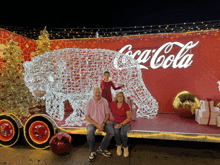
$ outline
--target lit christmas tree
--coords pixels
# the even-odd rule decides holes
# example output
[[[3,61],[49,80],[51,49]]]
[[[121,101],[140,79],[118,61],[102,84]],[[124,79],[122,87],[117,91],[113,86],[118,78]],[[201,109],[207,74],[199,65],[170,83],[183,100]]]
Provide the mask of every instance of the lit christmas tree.
[[[25,86],[23,72],[24,74],[23,64],[24,60],[22,51],[21,51],[20,47],[17,46],[18,42],[14,42],[11,38],[11,41],[7,43],[6,47],[4,48],[3,57],[4,60],[2,65],[3,71],[0,71],[0,112],[4,111],[6,113],[12,113],[19,117],[19,118],[26,117],[30,116],[30,112],[32,111],[33,112],[38,112],[39,110],[38,108],[34,108],[33,107],[35,107],[39,105],[37,100],[33,97],[27,86],[26,85]],[[33,108],[34,109],[30,110],[31,109],[29,108]]]
[[[44,29],[44,31],[43,29],[40,33],[39,39],[37,40],[38,48],[37,46],[37,50],[34,54],[33,52],[31,59],[32,58],[35,56],[42,54],[46,52],[51,51],[49,36],[49,34],[47,30],[46,29],[46,25]],[[44,114],[46,110],[45,107],[43,109],[42,107],[45,106],[45,100],[40,100],[41,108],[43,111]],[[40,92],[45,92],[43,91],[37,91]]]
[[[40,35],[38,40],[37,41],[38,46],[37,48],[36,55],[39,55],[49,51],[51,51],[49,36],[49,34],[45,26],[45,29],[39,33],[42,35]]]

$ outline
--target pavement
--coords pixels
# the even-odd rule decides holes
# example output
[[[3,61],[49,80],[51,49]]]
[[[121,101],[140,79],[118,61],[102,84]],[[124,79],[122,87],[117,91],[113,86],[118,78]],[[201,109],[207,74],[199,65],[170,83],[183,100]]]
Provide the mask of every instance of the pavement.
[[[129,147],[130,155],[126,158],[122,156],[117,156],[116,152],[116,148],[114,139],[112,139],[108,150],[113,153],[111,158],[107,158],[101,155],[98,155],[93,163],[88,162],[89,151],[89,147],[85,135],[71,135],[73,138],[73,148],[70,153],[70,154],[62,156],[56,155],[49,148],[45,150],[38,150],[31,147],[25,142],[21,140],[15,145],[8,148],[0,147],[0,165],[87,165],[91,164],[98,165],[204,165],[210,165],[208,164],[216,165],[220,165],[220,144],[216,143],[207,143],[197,142],[179,141],[163,140],[145,139],[129,138]],[[96,136],[96,147],[98,148],[102,140],[103,136]]]

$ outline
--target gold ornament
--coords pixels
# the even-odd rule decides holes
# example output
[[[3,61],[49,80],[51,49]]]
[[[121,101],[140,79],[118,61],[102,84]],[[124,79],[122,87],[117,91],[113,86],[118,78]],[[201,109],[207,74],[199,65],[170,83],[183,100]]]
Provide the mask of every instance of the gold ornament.
[[[173,106],[174,112],[175,112],[181,116],[182,117],[192,117],[195,113],[195,109],[198,109],[200,106],[200,102],[197,97],[193,94],[187,91],[183,91],[179,93],[178,93],[175,98],[173,102]]]
[[[218,108],[220,108],[220,101],[217,105]]]

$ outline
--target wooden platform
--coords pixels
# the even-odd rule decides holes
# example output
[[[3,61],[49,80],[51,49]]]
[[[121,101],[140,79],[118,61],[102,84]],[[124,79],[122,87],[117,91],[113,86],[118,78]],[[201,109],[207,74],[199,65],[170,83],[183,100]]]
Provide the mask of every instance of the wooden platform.
[[[215,126],[199,125],[194,119],[190,119],[182,118],[177,115],[174,113],[164,114],[166,113],[160,113],[153,119],[142,118],[138,118],[136,121],[132,121],[131,129],[128,134],[128,137],[137,138],[163,139],[172,140],[194,141],[203,142],[211,142],[220,143],[220,127]],[[62,121],[56,121],[60,131],[62,131],[66,132],[70,134],[86,134],[87,130],[86,129],[86,124],[81,127],[63,127],[64,123],[65,120]],[[96,131],[97,136],[98,135],[105,135],[105,133]]]

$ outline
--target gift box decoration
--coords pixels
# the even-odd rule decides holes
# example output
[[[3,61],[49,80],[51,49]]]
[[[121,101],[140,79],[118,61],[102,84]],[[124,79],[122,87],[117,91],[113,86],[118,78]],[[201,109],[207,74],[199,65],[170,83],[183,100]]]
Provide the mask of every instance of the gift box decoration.
[[[218,117],[220,114],[220,108],[216,107],[214,107],[214,111],[218,113]]]
[[[217,127],[220,127],[220,116],[217,116]]]
[[[208,125],[217,125],[217,118],[211,118],[209,122],[209,118],[202,118],[198,116],[196,116],[195,120],[196,118],[196,120],[199,124]]]
[[[217,117],[219,113],[219,111],[214,111],[218,109],[214,108],[214,101],[210,100],[212,99],[208,99],[206,100],[201,100],[200,103],[200,109],[196,109],[195,115],[195,119],[199,124],[210,125],[217,125]]]
[[[210,118],[215,118],[218,116],[219,112],[217,111],[211,111],[211,112],[211,116],[209,111],[207,111],[196,109],[196,116],[198,116],[202,118],[207,119],[209,118],[209,114],[210,116]]]
[[[133,107],[133,100],[129,97],[127,97],[127,101],[126,101],[129,105],[132,110]]]
[[[214,111],[214,101],[200,100],[200,105],[202,106],[200,107],[201,110],[208,110],[209,111],[209,106],[210,106],[211,109],[211,111]],[[209,105],[210,104],[210,105]]]
[[[136,107],[132,108],[131,115],[131,120],[136,120],[136,108],[134,108]]]
[[[127,97],[127,101],[125,101],[129,104],[131,111],[131,120],[136,120],[136,112],[137,108],[136,110],[135,106],[133,106],[134,104],[133,105],[133,100],[129,97]]]

